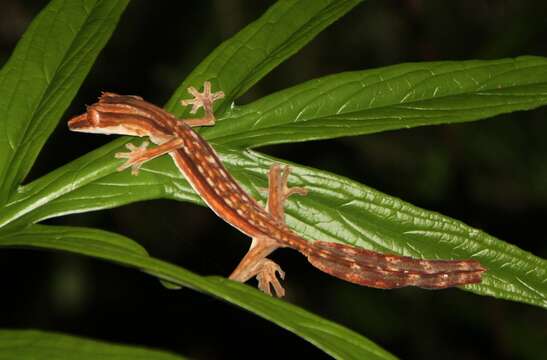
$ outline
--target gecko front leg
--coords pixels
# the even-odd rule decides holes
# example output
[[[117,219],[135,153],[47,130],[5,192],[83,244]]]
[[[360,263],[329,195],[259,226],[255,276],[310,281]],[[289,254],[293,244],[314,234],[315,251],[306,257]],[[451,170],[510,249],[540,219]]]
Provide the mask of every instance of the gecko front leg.
[[[153,159],[180,148],[183,144],[183,139],[176,137],[160,145],[151,149],[147,149],[148,141],[143,141],[140,146],[136,146],[131,143],[126,144],[126,148],[130,150],[129,152],[121,152],[115,153],[115,158],[121,159],[126,158],[126,162],[117,168],[118,171],[122,171],[131,166],[131,175],[137,176],[140,168],[142,164]]]
[[[229,278],[237,281],[244,282],[256,276],[259,289],[270,295],[272,287],[277,297],[284,297],[285,291],[278,278],[284,279],[285,274],[278,264],[267,258],[268,255],[281,246],[277,240],[266,237],[254,237],[249,250],[238,265]],[[289,172],[289,166],[282,168],[278,163],[271,166],[268,175],[269,180],[268,195],[266,209],[275,219],[284,225],[285,223],[284,202],[291,194],[307,195],[307,189],[297,187],[289,188],[287,184]]]

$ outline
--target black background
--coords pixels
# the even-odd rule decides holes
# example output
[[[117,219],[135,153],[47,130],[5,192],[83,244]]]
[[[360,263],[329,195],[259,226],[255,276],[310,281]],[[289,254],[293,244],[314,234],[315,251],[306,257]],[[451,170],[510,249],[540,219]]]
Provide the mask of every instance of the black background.
[[[547,173],[546,110],[540,109],[472,123],[387,132],[368,136],[265,147],[261,151],[299,163],[338,173],[427,209],[434,210],[463,221],[537,255],[546,257]],[[161,348],[198,359],[241,358],[328,357],[310,343],[250,313],[192,290],[167,291],[151,276],[102,261],[68,254],[15,249],[0,250],[1,297],[0,327],[53,330],[115,342]],[[522,55],[547,55],[547,3],[543,1],[366,1],[329,28],[298,53],[253,87],[238,103],[246,103],[270,93],[313,78],[344,71],[367,69],[411,61],[489,59]],[[534,359],[547,358],[547,317],[544,309],[480,296],[458,290],[429,291],[414,289],[384,291],[359,287],[331,278],[309,266],[303,257],[288,249],[272,256],[286,270],[286,300],[355,330],[402,358],[439,359]],[[83,111],[85,104],[93,103],[101,90],[140,95],[152,102],[162,105],[191,69],[218,45],[265,11],[272,1],[219,0],[198,2],[176,1],[133,1],[52,137],[48,141],[27,181],[38,177],[111,140],[102,136],[68,133],[64,120]],[[158,200],[133,204],[112,210],[63,217],[46,223],[96,227],[127,235],[147,248],[151,254],[200,274],[228,275],[249,246],[249,240],[214,216],[210,210],[192,204]],[[0,64],[4,63],[31,20],[46,2],[3,0],[0,13]]]

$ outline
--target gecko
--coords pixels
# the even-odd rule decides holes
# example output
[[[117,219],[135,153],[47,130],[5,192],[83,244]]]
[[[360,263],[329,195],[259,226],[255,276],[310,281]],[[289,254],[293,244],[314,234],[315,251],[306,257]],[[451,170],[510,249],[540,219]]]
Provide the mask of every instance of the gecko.
[[[98,101],[87,107],[87,112],[69,119],[68,128],[77,132],[124,135],[146,137],[157,146],[148,149],[149,141],[144,141],[138,146],[129,143],[125,145],[129,151],[116,153],[114,157],[127,160],[116,170],[121,171],[130,168],[133,175],[137,175],[142,164],[155,158],[168,154],[187,181],[213,212],[228,223],[252,239],[250,247],[228,279],[244,283],[253,278],[257,279],[259,289],[270,295],[285,296],[285,290],[281,283],[286,275],[279,265],[267,257],[278,248],[292,248],[304,255],[313,266],[326,273],[355,284],[383,289],[388,289],[413,286],[429,289],[439,289],[481,282],[482,274],[487,270],[475,259],[451,260],[427,260],[392,254],[385,254],[346,244],[318,240],[310,241],[298,235],[285,224],[284,203],[290,195],[307,195],[306,188],[288,186],[290,167],[279,164],[272,165],[268,173],[268,190],[267,204],[263,206],[246,192],[227,170],[212,147],[193,127],[214,125],[216,120],[213,108],[214,102],[224,97],[223,91],[211,92],[211,82],[205,81],[202,93],[192,86],[187,89],[193,98],[180,101],[183,106],[192,106],[190,113],[195,114],[203,107],[203,117],[180,119],[137,96],[103,92]]]

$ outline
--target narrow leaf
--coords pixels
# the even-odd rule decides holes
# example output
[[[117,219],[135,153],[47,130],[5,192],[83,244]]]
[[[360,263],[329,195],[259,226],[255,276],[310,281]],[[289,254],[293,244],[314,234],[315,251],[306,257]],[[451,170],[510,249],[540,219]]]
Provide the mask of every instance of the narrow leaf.
[[[167,104],[165,108],[180,118],[184,114],[188,114],[177,100],[188,98],[187,89],[190,85],[201,86],[205,80],[213,81],[214,86],[222,89],[227,96],[218,107],[222,108],[228,106],[275,67],[299,50],[329,25],[349,11],[363,0],[285,0],[277,2],[257,20],[250,24],[234,36],[217,47],[206,59],[201,62],[175,92]]]
[[[201,277],[177,266],[134,251],[128,251],[124,248],[130,240],[122,236],[106,232],[81,228],[34,225],[28,228],[17,231],[0,233],[0,246],[35,247],[39,248],[61,250],[96,257],[139,269],[152,274],[165,281],[194,289],[213,295],[250,311],[302,337],[334,357],[340,359],[395,359],[392,355],[362,336],[344,327],[321,318],[284,301],[268,296],[249,286],[218,277]]]
[[[183,360],[183,357],[165,352],[156,350],[146,349],[141,347],[121,345],[104,342],[56,333],[33,330],[0,330],[0,360],[9,360],[13,359],[24,360],[46,359],[57,360],[70,360],[74,359],[83,360],[132,360],[136,359],[159,360]]]
[[[429,125],[458,123],[488,118],[500,114],[536,108],[547,104],[547,58],[525,56],[512,59],[409,63],[369,70],[336,74],[313,80],[268,96],[247,105],[234,108],[223,114],[216,126],[202,130],[202,134],[214,143],[229,145],[233,147],[254,147],[278,143],[286,143],[374,133],[383,131]]]
[[[476,293],[547,307],[547,262],[525,251],[451,218],[413,206],[405,202],[340,176],[290,163],[292,171],[291,185],[307,187],[311,193],[305,197],[290,197],[287,206],[287,222],[295,231],[311,241],[317,239],[351,244],[378,251],[431,259],[477,259],[488,269],[482,284],[464,287]],[[179,200],[187,200],[202,203],[167,157],[145,164],[139,177],[132,177],[128,171],[121,173],[112,173],[119,160],[113,160],[114,148],[110,148],[110,153],[98,150],[29,185],[29,191],[25,188],[13,206],[18,209],[15,213],[29,213],[16,222],[22,224],[64,214],[117,206],[134,201],[161,197]],[[232,174],[254,197],[265,200],[259,189],[267,186],[267,171],[273,163],[282,161],[251,151],[239,151],[217,146],[217,151]],[[97,171],[95,167],[82,168],[81,164],[94,164],[90,156],[98,156],[97,164],[105,164],[102,171]],[[43,188],[56,189],[55,199]],[[4,213],[13,213],[9,206]]]
[[[17,46],[11,57],[0,72],[0,203],[3,203],[13,190],[27,175],[39,152],[77,91],[98,54],[110,37],[129,0],[100,1],[96,0],[53,0],[33,21]]]

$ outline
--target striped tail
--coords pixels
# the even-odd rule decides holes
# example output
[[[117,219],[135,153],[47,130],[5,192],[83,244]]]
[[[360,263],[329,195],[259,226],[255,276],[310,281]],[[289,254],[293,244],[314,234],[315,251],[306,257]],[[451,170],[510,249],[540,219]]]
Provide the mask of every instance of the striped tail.
[[[324,272],[344,280],[360,285],[384,289],[398,288],[408,286],[415,286],[428,289],[441,289],[456,286],[477,283],[481,281],[482,273],[486,271],[477,260],[422,260],[404,256],[379,253],[353,246],[322,241],[316,241],[308,245],[302,251],[312,265]]]

